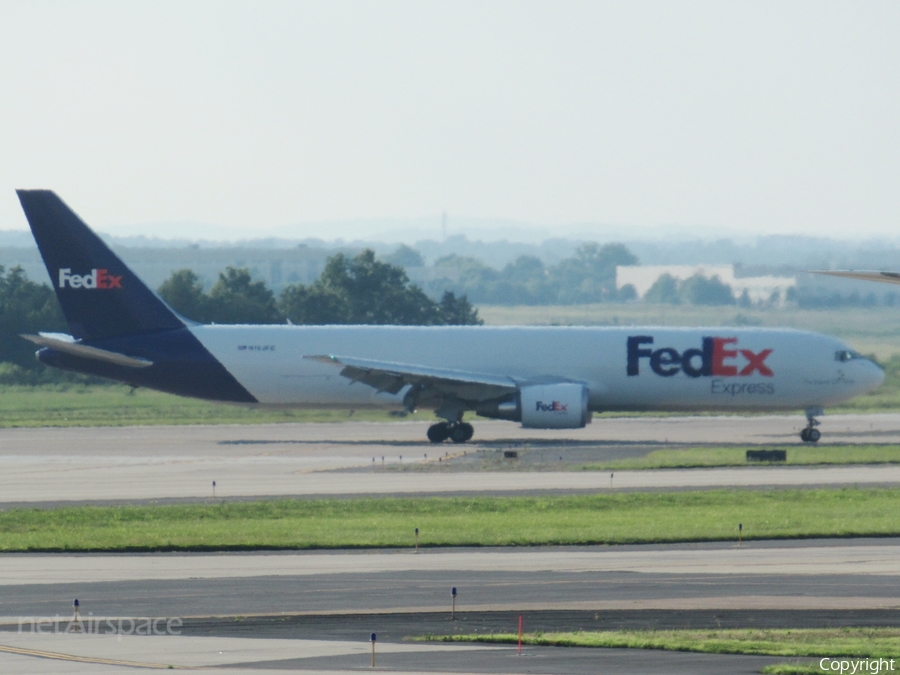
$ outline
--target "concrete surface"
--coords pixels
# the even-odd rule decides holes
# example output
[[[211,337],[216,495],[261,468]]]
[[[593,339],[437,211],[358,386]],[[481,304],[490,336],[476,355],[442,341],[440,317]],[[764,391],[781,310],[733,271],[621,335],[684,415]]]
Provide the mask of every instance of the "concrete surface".
[[[372,494],[503,493],[611,489],[608,473],[569,471],[457,472],[450,476],[443,473],[390,471],[390,464],[433,461],[444,453],[497,451],[514,443],[565,455],[567,448],[578,447],[578,457],[607,458],[620,447],[638,443],[651,449],[673,443],[798,443],[793,434],[802,424],[802,417],[755,417],[635,418],[600,420],[584,430],[536,431],[501,422],[479,422],[477,443],[458,446],[423,443],[426,424],[416,422],[241,426],[0,429],[0,501],[2,505],[212,498],[214,480],[217,498]],[[799,485],[900,484],[900,466],[850,466],[846,467],[754,467],[722,469],[615,472],[615,489],[677,489],[725,486],[746,487]],[[827,418],[822,427],[829,442],[900,442],[900,415],[849,415]]]

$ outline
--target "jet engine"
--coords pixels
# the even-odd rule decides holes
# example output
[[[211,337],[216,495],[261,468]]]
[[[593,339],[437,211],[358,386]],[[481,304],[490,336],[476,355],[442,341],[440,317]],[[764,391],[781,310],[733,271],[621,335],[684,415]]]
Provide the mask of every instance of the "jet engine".
[[[482,416],[521,422],[523,427],[555,429],[568,428],[582,428],[591,421],[591,413],[588,409],[588,389],[585,385],[576,383],[556,383],[521,386],[514,399],[484,404],[478,407],[477,413]]]

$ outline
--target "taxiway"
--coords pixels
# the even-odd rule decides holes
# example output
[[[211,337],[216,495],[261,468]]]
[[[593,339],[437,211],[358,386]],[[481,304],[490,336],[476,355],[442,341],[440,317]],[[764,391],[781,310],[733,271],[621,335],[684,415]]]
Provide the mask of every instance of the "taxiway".
[[[404,638],[429,633],[513,631],[521,614],[528,630],[619,628],[900,625],[900,539],[694,544],[578,548],[413,550],[195,554],[0,555],[0,671],[14,675],[38,673],[131,673],[141,669],[214,669],[219,673],[352,672],[370,668],[370,633],[379,634],[377,669],[404,672],[529,673],[752,673],[784,659],[645,651],[527,647],[520,657],[514,647],[411,642]],[[463,448],[422,442],[426,423],[170,427],[0,430],[0,502],[7,506],[211,499],[215,479],[218,499],[283,496],[556,492],[610,490],[609,474],[580,471],[396,471],[398,464],[441,462],[452,453],[534,448],[549,455],[605,458],[687,443],[793,444],[801,417],[761,417],[633,418],[597,420],[589,429],[560,433],[523,430],[506,423],[479,423],[476,443]],[[900,467],[847,466],[818,468],[788,467],[616,472],[615,489],[688,489],[714,487],[893,485],[900,483]],[[824,443],[900,442],[900,415],[826,417]],[[126,622],[143,618],[179,620],[178,634],[140,635]],[[66,633],[76,597],[88,630]],[[451,587],[458,588],[457,615],[450,619]],[[106,620],[125,627],[108,634]]]

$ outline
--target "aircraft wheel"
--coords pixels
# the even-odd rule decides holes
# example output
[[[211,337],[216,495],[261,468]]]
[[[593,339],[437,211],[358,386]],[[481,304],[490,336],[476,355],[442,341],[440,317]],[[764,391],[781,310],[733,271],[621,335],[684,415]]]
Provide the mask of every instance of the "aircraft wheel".
[[[459,427],[465,430],[465,436],[464,441],[470,441],[474,434],[474,427],[470,424],[462,422],[464,423],[460,423]]]
[[[809,429],[807,435],[807,442],[815,443],[819,441],[821,437],[821,432],[816,429]]]
[[[809,435],[810,429],[808,428],[803,428],[800,433],[800,437],[803,442],[809,442]]]
[[[471,428],[471,425],[463,424],[458,424],[451,427],[449,434],[451,440],[455,443],[463,443],[471,437],[471,433],[465,428],[467,427]]]
[[[431,425],[427,432],[427,439],[433,443],[440,443],[446,440],[450,436],[451,430],[449,426],[446,422]]]

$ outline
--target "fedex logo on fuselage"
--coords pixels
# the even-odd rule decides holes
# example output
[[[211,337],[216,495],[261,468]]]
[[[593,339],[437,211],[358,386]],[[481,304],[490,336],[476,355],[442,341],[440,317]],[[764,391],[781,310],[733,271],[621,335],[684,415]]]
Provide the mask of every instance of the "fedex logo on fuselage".
[[[537,401],[536,404],[535,411],[546,412],[563,412],[567,411],[567,404],[563,404],[558,401],[554,401],[550,403],[545,403],[541,401]]]
[[[653,349],[654,338],[650,336],[629,336],[627,340],[627,376],[636,376],[640,374],[641,359],[647,359],[651,370],[659,376],[670,377],[682,372],[689,377],[718,377],[749,376],[756,373],[766,377],[772,377],[775,373],[764,363],[773,350],[765,349],[757,353],[750,350],[737,348],[738,337],[703,337],[700,348],[688,349],[682,352],[670,347]]]
[[[90,273],[82,275],[76,274],[72,274],[70,268],[61,268],[59,271],[59,288],[112,289],[122,289],[122,275],[117,276],[109,274],[107,269],[92,269]]]

